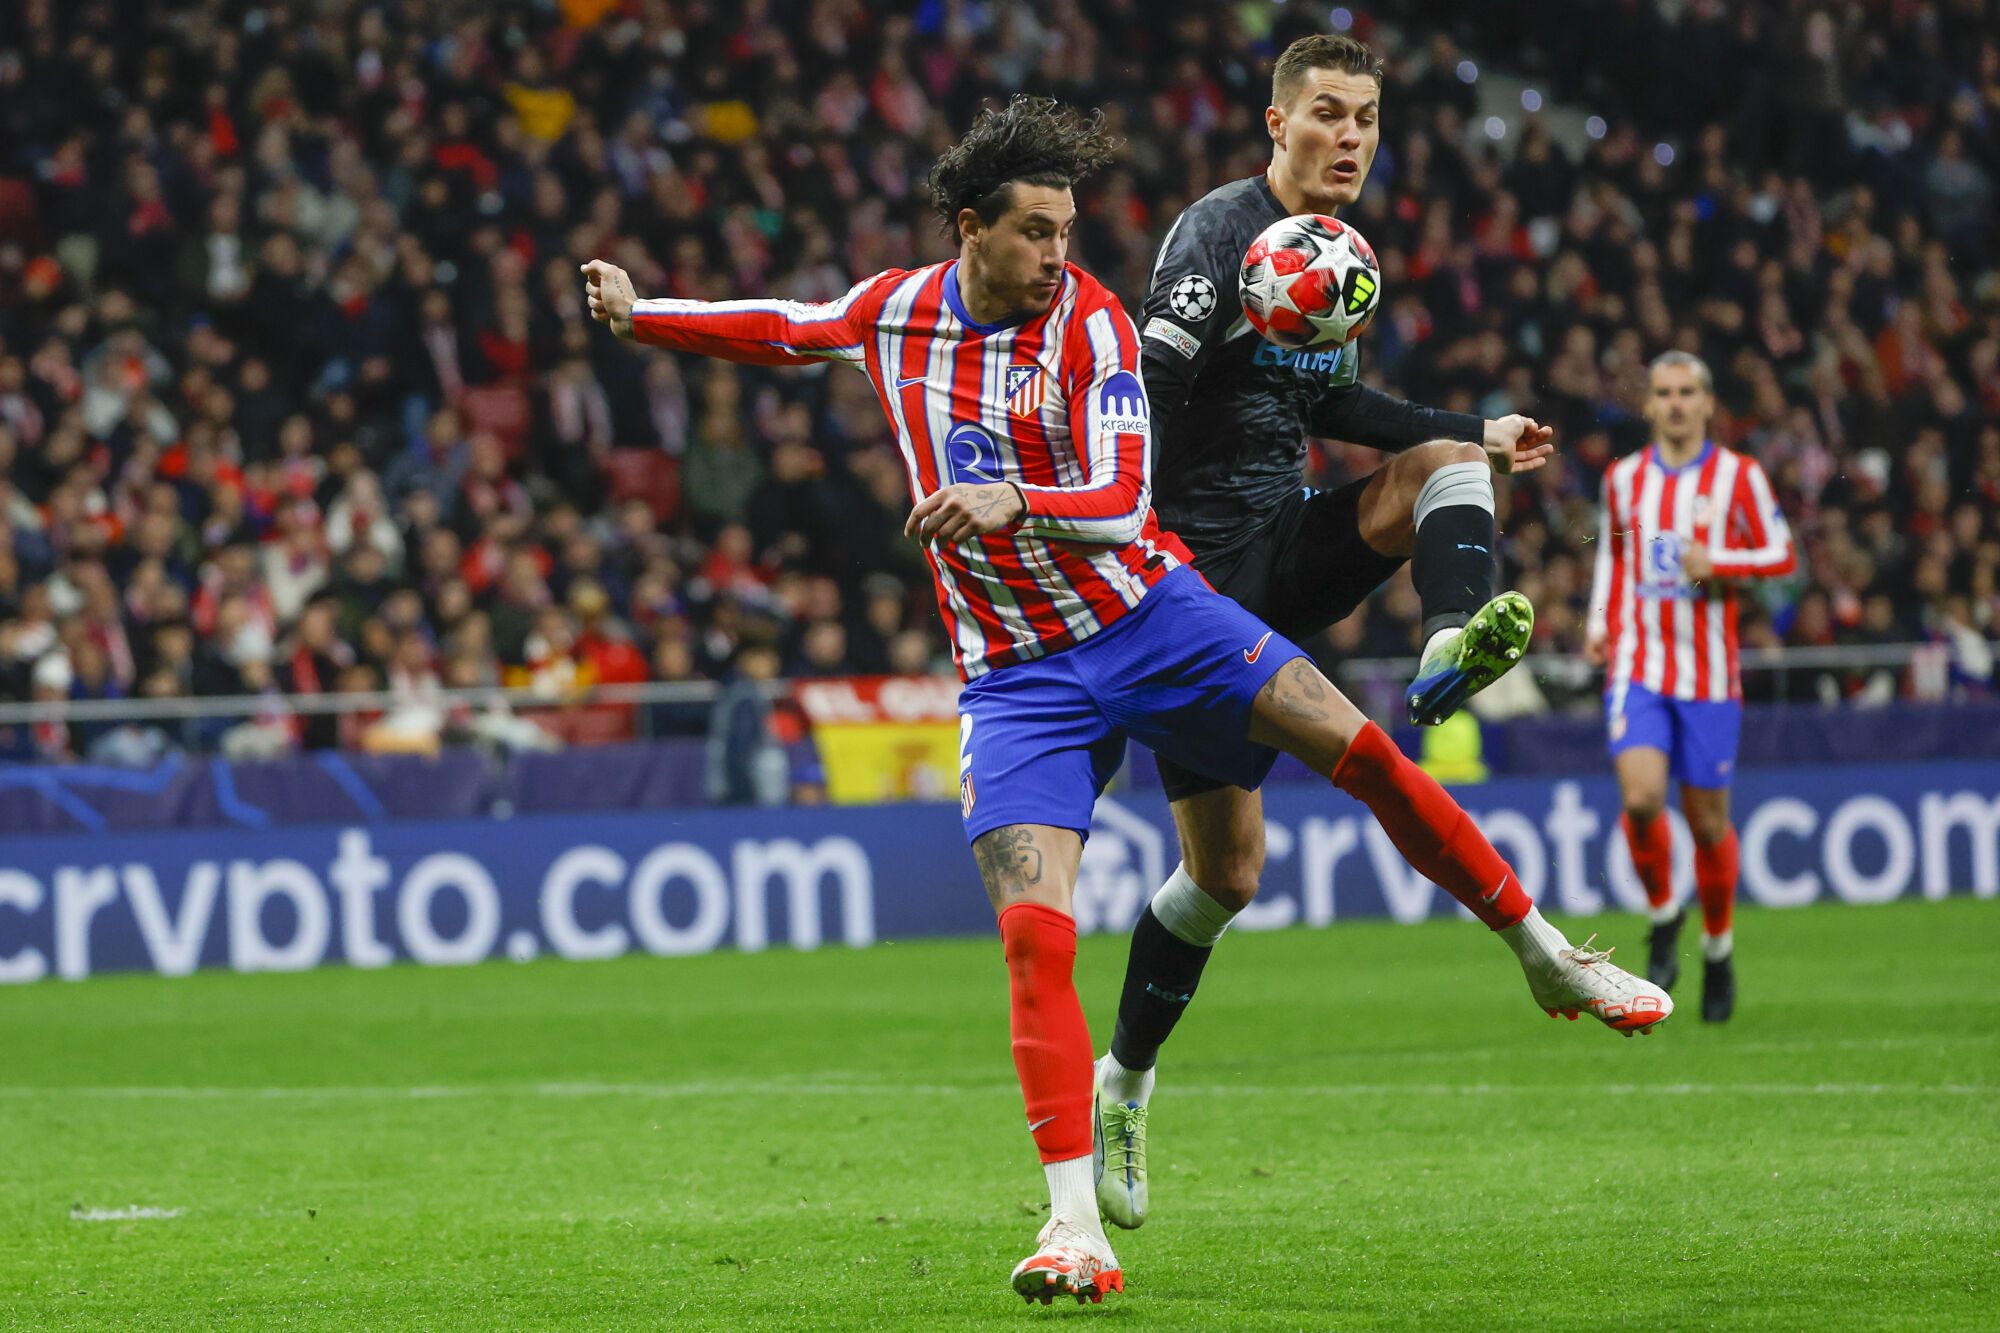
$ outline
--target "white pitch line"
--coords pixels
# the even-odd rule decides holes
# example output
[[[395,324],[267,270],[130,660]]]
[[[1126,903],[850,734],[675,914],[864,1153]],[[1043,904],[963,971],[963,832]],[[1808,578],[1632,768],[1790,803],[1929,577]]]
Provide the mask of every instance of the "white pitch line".
[[[472,1085],[184,1086],[96,1086],[44,1087],[0,1086],[0,1100],[77,1097],[122,1100],[428,1101],[510,1097],[557,1099],[628,1098],[660,1100],[753,1096],[908,1097],[1000,1096],[1016,1093],[1015,1085],[1001,1082],[961,1085],[742,1080],[729,1082],[625,1083],[582,1082]],[[1645,1097],[1765,1096],[1772,1097],[1943,1096],[1988,1096],[2000,1093],[2000,1086],[1955,1083],[1773,1082],[1598,1083],[1589,1090],[1597,1095]],[[1573,1095],[1574,1086],[1479,1083],[1375,1083],[1278,1085],[1243,1083],[1172,1084],[1171,1094],[1191,1096],[1429,1097]]]
[[[183,1215],[185,1210],[181,1208],[164,1208],[149,1206],[127,1206],[113,1209],[95,1208],[73,1208],[69,1215],[71,1220],[85,1222],[102,1222],[136,1220],[161,1220],[177,1218]]]
[[[2000,1032],[1985,1034],[1943,1034],[1925,1037],[1782,1041],[1729,1042],[1726,1053],[1733,1055],[1761,1054],[1806,1055],[1826,1051],[1857,1051],[1934,1050],[1947,1046],[1993,1046],[2000,1043]],[[1403,1065],[1492,1063],[1512,1058],[1513,1051],[1490,1048],[1424,1049],[1338,1050],[1325,1057],[1329,1063]]]

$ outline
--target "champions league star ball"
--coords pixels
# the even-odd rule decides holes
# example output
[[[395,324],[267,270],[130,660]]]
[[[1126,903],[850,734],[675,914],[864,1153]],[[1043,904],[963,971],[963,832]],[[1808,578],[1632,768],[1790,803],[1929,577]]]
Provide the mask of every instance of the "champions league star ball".
[[[1380,297],[1380,272],[1373,250],[1357,230],[1327,215],[1300,215],[1279,220],[1256,238],[1245,256],[1239,279],[1241,307],[1248,323],[1265,340],[1287,349],[1341,345],[1360,334],[1375,313]]]

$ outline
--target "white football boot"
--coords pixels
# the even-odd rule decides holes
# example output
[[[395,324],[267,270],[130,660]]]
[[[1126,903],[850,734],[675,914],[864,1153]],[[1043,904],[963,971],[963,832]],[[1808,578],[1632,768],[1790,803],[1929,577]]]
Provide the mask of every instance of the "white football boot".
[[[1121,1101],[1104,1093],[1102,1065],[1096,1073],[1093,1125],[1097,1199],[1103,1217],[1123,1229],[1135,1229],[1145,1222],[1149,1204],[1147,1177],[1147,1107],[1136,1102]]]
[[[1009,1283],[1026,1301],[1050,1304],[1057,1295],[1071,1295],[1079,1302],[1102,1303],[1105,1293],[1124,1290],[1124,1276],[1117,1260],[1095,1219],[1087,1225],[1063,1216],[1052,1216],[1038,1234],[1036,1251],[1014,1268]]]
[[[1673,1013],[1673,1001],[1665,990],[1609,961],[1612,950],[1593,951],[1594,933],[1580,946],[1570,946],[1558,930],[1532,911],[1525,920],[1500,932],[1521,934],[1514,943],[1536,1002],[1552,1017],[1559,1014],[1574,1021],[1584,1012],[1627,1036],[1649,1032]]]

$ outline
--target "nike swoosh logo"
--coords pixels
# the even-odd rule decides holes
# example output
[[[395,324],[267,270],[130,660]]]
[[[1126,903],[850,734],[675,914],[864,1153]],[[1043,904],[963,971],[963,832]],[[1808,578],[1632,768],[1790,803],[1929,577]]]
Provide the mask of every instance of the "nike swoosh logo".
[[[1507,877],[1503,875],[1502,879],[1491,892],[1481,895],[1481,900],[1486,903],[1491,904],[1495,902],[1507,885]]]
[[[898,380],[896,386],[898,392],[912,386],[925,383],[927,376],[918,376],[910,378]]]
[[[1263,636],[1252,649],[1245,650],[1243,655],[1246,663],[1254,665],[1259,659],[1264,648],[1274,631],[1267,630]]]
[[[1057,1118],[1055,1115],[1051,1115],[1039,1121],[1031,1122],[1028,1127],[1031,1133],[1037,1131]]]

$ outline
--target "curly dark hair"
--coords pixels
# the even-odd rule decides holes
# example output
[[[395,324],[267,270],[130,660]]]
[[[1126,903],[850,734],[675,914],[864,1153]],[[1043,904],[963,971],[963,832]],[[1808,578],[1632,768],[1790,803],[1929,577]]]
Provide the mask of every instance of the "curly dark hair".
[[[1009,186],[1016,182],[1067,189],[1111,161],[1121,144],[1105,131],[1103,111],[1084,112],[1049,98],[1018,94],[1002,109],[984,109],[964,137],[934,163],[927,180],[944,235],[957,240],[959,211],[969,207],[988,225],[1004,213],[1009,203]]]

